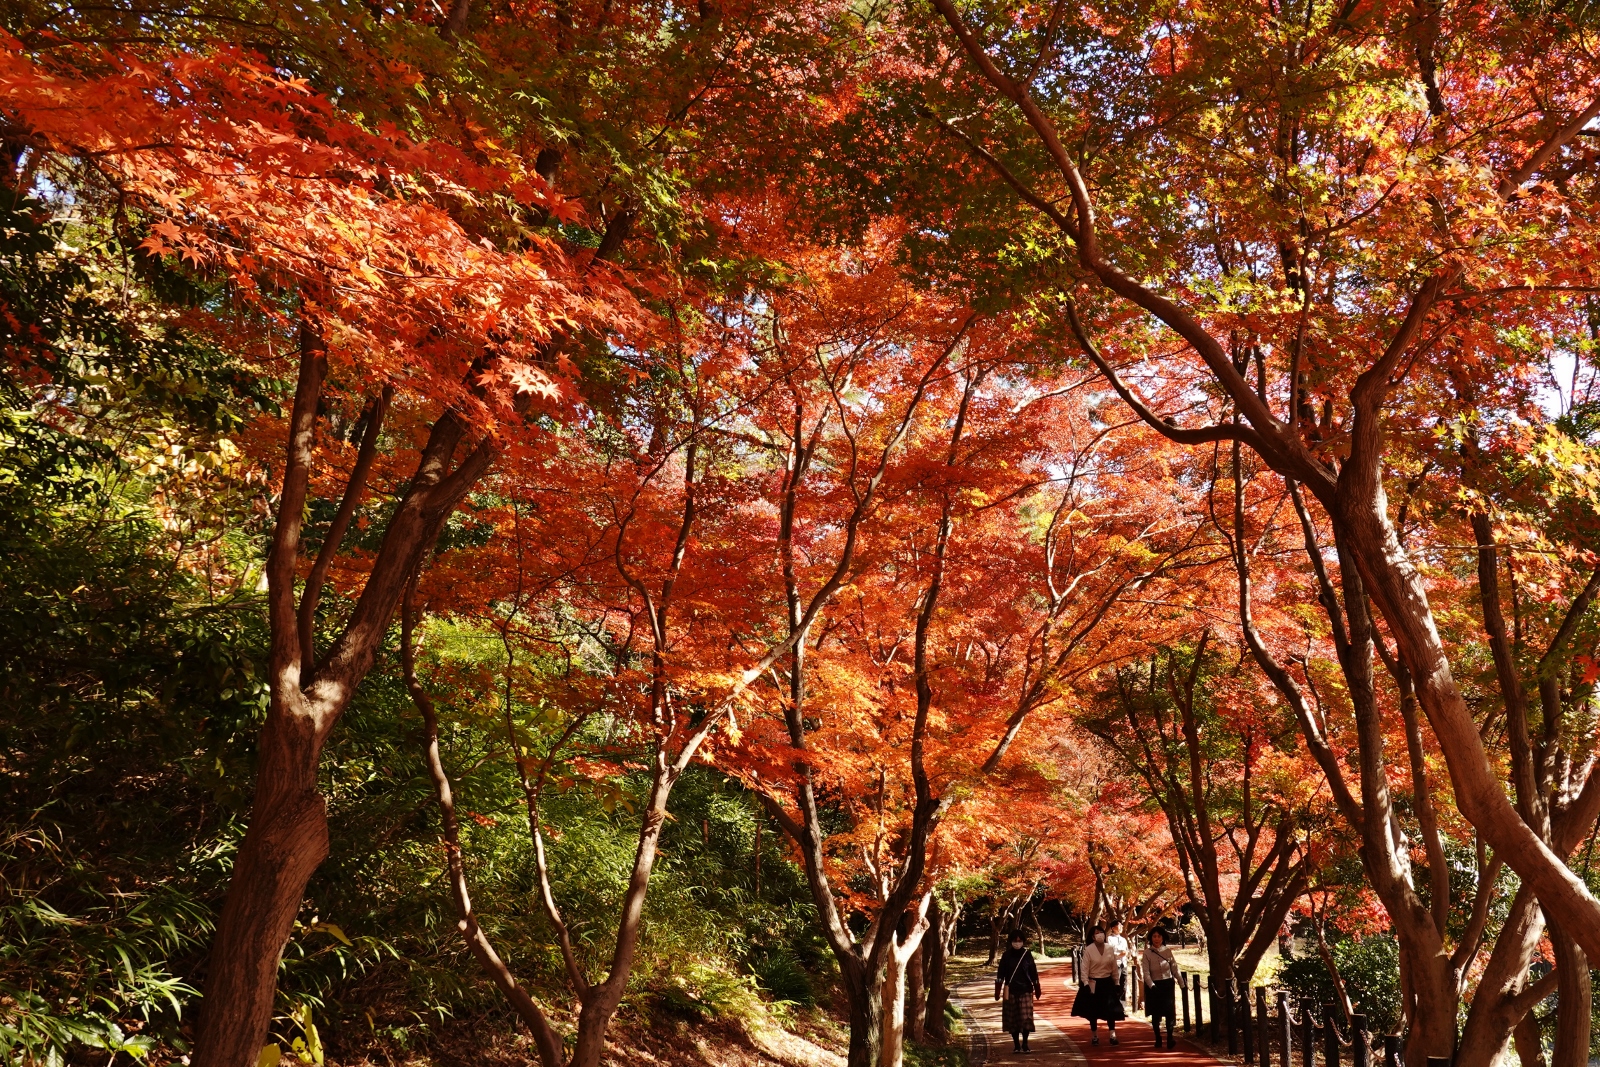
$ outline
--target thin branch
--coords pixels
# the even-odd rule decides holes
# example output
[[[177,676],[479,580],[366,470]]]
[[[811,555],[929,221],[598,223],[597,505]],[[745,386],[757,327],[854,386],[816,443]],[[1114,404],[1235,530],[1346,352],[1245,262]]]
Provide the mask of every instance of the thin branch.
[[[387,409],[393,395],[393,386],[385,385],[377,396],[369,401],[363,414],[364,430],[358,453],[337,512],[326,534],[305,584],[298,613],[298,622],[302,661],[308,674],[315,662],[315,638],[316,610],[327,575],[355,513],[376,453],[376,446]]]

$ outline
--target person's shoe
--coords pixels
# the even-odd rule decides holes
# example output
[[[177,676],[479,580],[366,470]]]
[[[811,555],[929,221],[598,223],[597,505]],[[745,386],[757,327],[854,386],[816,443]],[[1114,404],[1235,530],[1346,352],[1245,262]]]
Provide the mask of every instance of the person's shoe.
[[[1091,1044],[1097,1046],[1099,1043],[1099,1039],[1097,1034],[1092,1034]]]
[[[1110,1044],[1114,1046],[1119,1044],[1119,1040],[1117,1034],[1113,1031],[1110,1036]]]

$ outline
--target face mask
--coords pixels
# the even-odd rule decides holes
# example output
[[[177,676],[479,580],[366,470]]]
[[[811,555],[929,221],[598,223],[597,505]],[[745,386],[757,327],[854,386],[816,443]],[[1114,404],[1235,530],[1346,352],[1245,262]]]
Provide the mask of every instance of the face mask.
[[[1106,939],[1106,935],[1102,933],[1095,933],[1095,940],[1097,944],[1104,944]]]

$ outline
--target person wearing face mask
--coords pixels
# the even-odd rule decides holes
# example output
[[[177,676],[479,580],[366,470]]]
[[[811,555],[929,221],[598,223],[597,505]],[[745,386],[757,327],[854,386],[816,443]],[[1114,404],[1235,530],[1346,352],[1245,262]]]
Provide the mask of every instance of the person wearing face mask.
[[[1009,936],[1009,947],[1002,956],[997,969],[995,983],[995,999],[1003,1000],[1002,1015],[1002,1028],[1013,1037],[1014,1052],[1029,1054],[1028,1036],[1034,1029],[1034,1001],[1041,996],[1042,991],[1034,958],[1027,948],[1025,935],[1019,931],[1012,931]]]
[[[1146,1013],[1154,1029],[1156,1048],[1162,1048],[1161,1021],[1164,1017],[1167,1021],[1166,1048],[1174,1049],[1173,1029],[1175,1024],[1175,980],[1177,973],[1177,965],[1172,952],[1166,945],[1166,932],[1159,926],[1150,931],[1148,944],[1143,953],[1142,966],[1144,980]]]
[[[1092,940],[1082,951],[1082,971],[1079,989],[1074,1001],[1073,1015],[1090,1020],[1091,1044],[1099,1045],[1098,1022],[1104,1020],[1107,1024],[1112,1045],[1118,1044],[1116,1022],[1126,1017],[1118,986],[1119,961],[1116,951],[1107,944],[1107,935],[1104,927],[1096,926],[1092,933]]]

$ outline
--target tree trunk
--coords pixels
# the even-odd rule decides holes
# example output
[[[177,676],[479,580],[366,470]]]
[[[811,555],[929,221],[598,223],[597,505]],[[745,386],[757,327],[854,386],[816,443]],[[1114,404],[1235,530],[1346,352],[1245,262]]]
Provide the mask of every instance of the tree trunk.
[[[1353,453],[1340,476],[1337,498],[1330,510],[1343,541],[1352,546],[1364,580],[1388,623],[1404,660],[1414,674],[1418,701],[1426,712],[1447,764],[1460,811],[1501,858],[1536,892],[1542,908],[1590,953],[1600,959],[1600,902],[1513,807],[1496,772],[1490,763],[1476,723],[1453,675],[1450,659],[1435,624],[1424,581],[1403,549],[1387,516],[1387,502],[1375,460],[1359,462]]]
[[[1413,792],[1428,853],[1434,907],[1425,907],[1414,885],[1414,869],[1395,821],[1385,753],[1385,723],[1377,702],[1373,667],[1374,629],[1360,569],[1341,540],[1335,538],[1343,585],[1342,601],[1327,575],[1309,515],[1295,493],[1307,553],[1319,582],[1319,600],[1332,626],[1341,669],[1347,684],[1358,736],[1359,805],[1344,780],[1343,771],[1308,711],[1297,685],[1261,644],[1250,621],[1248,576],[1243,557],[1235,557],[1241,586],[1241,617],[1252,654],[1296,712],[1308,744],[1324,770],[1343,818],[1361,835],[1361,858],[1371,887],[1388,912],[1399,947],[1403,1010],[1411,1036],[1406,1045],[1407,1064],[1418,1067],[1428,1058],[1453,1054],[1459,986],[1443,940],[1449,914],[1449,896],[1442,851],[1431,810],[1420,734],[1407,672],[1400,671],[1402,717],[1406,723]],[[1332,975],[1348,1023],[1352,1008],[1325,942],[1320,918],[1316,924],[1317,947]],[[1241,497],[1236,496],[1236,527],[1242,535]]]
[[[884,984],[885,974],[881,968],[873,975],[866,966],[858,961],[851,961],[842,968],[841,977],[848,1004],[849,1036],[847,1067],[881,1067],[879,1058],[882,1047]]]
[[[305,886],[328,852],[326,805],[317,787],[317,761],[321,746],[299,693],[275,694],[261,740],[256,794],[245,839],[238,853],[212,946],[210,972],[200,1013],[194,1064],[198,1067],[254,1067],[265,1041],[273,1012],[278,967],[303,899]]]
[[[929,939],[925,934],[923,941],[912,954],[906,970],[906,1002],[905,1013],[907,1034],[914,1041],[921,1043],[926,1037],[925,1013],[927,1002],[927,991],[925,981],[925,959],[931,946]]]
[[[1527,983],[1527,970],[1544,932],[1544,921],[1531,889],[1524,884],[1513,898],[1506,918],[1480,980],[1464,1027],[1455,1061],[1456,1067],[1493,1067],[1526,1010],[1519,1002]]]
[[[1210,972],[1209,983],[1215,994],[1214,1014],[1223,1034],[1227,1034],[1234,1017],[1233,993],[1235,980],[1234,969],[1235,962],[1224,918],[1218,913],[1214,918],[1210,915],[1203,916],[1202,925],[1206,932],[1206,953]]]
[[[1583,951],[1565,932],[1555,920],[1548,922],[1549,937],[1554,950],[1559,985],[1557,1022],[1551,1067],[1587,1067],[1589,1060],[1593,1003],[1589,962]],[[1527,1017],[1531,1019],[1534,1013],[1530,1010]]]
[[[887,953],[887,968],[881,994],[883,1003],[881,1031],[881,1048],[878,1062],[881,1067],[899,1067],[903,1064],[907,1008],[907,990],[909,978],[909,961],[892,946]]]
[[[958,920],[958,912],[945,912],[936,897],[930,907],[930,926],[923,943],[926,996],[924,1010],[924,1036],[929,1042],[941,1045],[948,1041],[949,1035],[944,1013],[950,996],[950,990],[946,987],[947,961]]]
[[[1441,950],[1431,955],[1413,954],[1410,964],[1410,984],[1413,1001],[1413,1011],[1407,1020],[1409,1035],[1406,1045],[1406,1067],[1424,1067],[1430,1056],[1449,1055],[1454,1052],[1459,1002],[1458,985],[1451,958]]]
[[[1529,1011],[1516,1026],[1514,1035],[1516,1051],[1520,1067],[1547,1067],[1543,1052],[1542,1042],[1537,1023],[1533,1013]]]
[[[1206,947],[1208,962],[1213,982],[1226,984],[1235,978],[1235,960],[1225,919],[1220,915],[1204,924],[1207,928],[1207,942]]]
[[[469,425],[449,411],[435,421],[410,483],[387,526],[366,581],[347,622],[320,664],[303,662],[303,642],[296,603],[296,576],[310,475],[315,458],[315,432],[327,359],[318,327],[307,320],[300,330],[300,361],[287,445],[283,483],[266,568],[270,638],[267,675],[270,697],[267,720],[260,734],[255,792],[249,827],[236,861],[212,946],[193,1062],[194,1067],[255,1067],[270,1024],[279,963],[308,881],[328,851],[326,805],[318,790],[318,766],[324,742],[373,664],[403,590],[421,558],[463,496],[488,468],[495,455],[491,442],[481,441],[451,472],[450,465]]]
[[[642,821],[635,859],[618,924],[617,938],[606,980],[590,988],[583,996],[575,1047],[570,1062],[570,1067],[599,1067],[605,1054],[607,1030],[626,990],[642,930],[645,899],[668,809],[668,802],[678,774],[666,765],[666,755],[659,751],[651,791]]]
[[[616,1007],[615,1003],[608,1004],[601,995],[602,987],[595,987],[585,1000],[580,1010],[574,1050],[569,1062],[571,1067],[599,1067],[606,1050],[606,1034]]]

